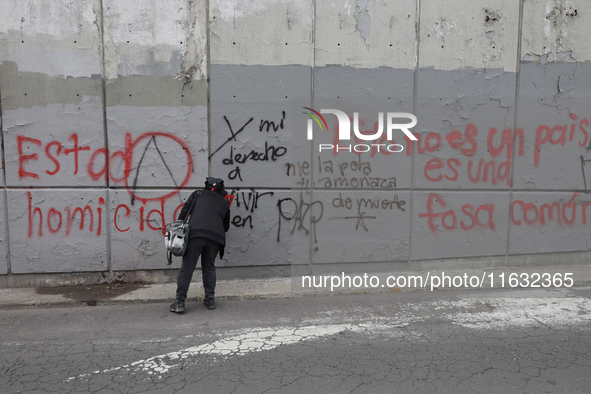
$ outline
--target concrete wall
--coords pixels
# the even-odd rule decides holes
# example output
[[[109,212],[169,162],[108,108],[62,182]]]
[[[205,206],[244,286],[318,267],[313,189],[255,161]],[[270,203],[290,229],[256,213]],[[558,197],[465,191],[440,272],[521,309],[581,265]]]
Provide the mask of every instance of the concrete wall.
[[[234,2],[224,0],[56,1],[48,2],[7,0],[0,3],[0,87],[3,151],[0,208],[0,275],[166,270],[161,227],[173,219],[184,199],[210,175],[224,178],[234,198],[226,257],[217,265],[234,268],[238,275],[281,275],[292,262],[307,264],[383,262],[412,269],[433,261],[443,268],[460,258],[490,265],[534,264],[547,256],[559,264],[571,259],[573,251],[585,257],[591,238],[587,230],[587,208],[591,201],[591,136],[591,47],[586,43],[591,33],[591,2],[580,0],[541,0],[291,1],[261,0]],[[368,131],[378,110],[412,112],[419,120],[413,131],[420,141],[412,144],[396,136],[406,151],[390,155],[382,152],[328,154],[317,151],[318,143],[331,143],[337,131],[335,119],[327,115],[328,131],[315,130],[314,142],[305,140],[307,115],[301,113],[304,106],[358,111]]]

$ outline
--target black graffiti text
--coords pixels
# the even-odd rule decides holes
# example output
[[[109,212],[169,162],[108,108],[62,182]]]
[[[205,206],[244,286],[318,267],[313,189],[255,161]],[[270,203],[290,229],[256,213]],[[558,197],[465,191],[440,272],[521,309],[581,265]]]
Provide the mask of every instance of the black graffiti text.
[[[279,200],[277,204],[278,210],[278,226],[277,241],[280,241],[282,222],[287,221],[291,226],[287,228],[292,234],[296,231],[303,231],[308,235],[311,230],[315,245],[317,242],[316,225],[322,218],[324,209],[322,201],[315,201],[311,203],[306,203],[301,198],[299,202],[291,198],[285,198]]]
[[[252,221],[252,215],[259,207],[259,199],[264,196],[273,196],[274,192],[270,191],[264,192],[259,192],[252,189],[248,192],[237,190],[232,190],[231,194],[234,198],[235,205],[242,210],[246,211],[246,215],[233,215],[231,222],[235,227],[246,227],[247,223],[251,229],[254,228]]]

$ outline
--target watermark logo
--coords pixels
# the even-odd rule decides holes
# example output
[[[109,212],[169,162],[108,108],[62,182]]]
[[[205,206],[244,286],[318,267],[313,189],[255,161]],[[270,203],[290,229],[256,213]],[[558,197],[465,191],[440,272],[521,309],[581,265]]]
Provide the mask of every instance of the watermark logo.
[[[326,121],[322,115],[320,113],[313,109],[308,107],[302,107],[314,113],[303,112],[306,114],[313,118],[308,120],[307,137],[308,141],[313,139],[313,124],[312,119],[314,119],[318,124],[321,128],[322,131],[324,129],[323,128],[322,124],[318,118],[320,118],[328,131],[328,127]]]
[[[303,112],[311,117],[307,123],[307,140],[313,140],[313,134],[314,120],[320,126],[321,130],[328,129],[327,123],[322,114],[332,114],[337,117],[338,125],[338,141],[351,141],[351,118],[343,111],[335,109],[322,109],[318,111],[308,107],[303,107],[311,112]],[[413,127],[417,124],[417,120],[416,116],[410,113],[400,112],[388,112],[385,117],[386,121],[386,137],[388,141],[392,141],[393,131],[398,130],[402,131],[410,140],[417,141],[417,139],[409,129]],[[390,152],[400,152],[404,150],[403,145],[392,143],[390,144],[362,144],[348,145],[319,144],[319,152],[325,150],[338,151],[345,151],[359,153],[367,152],[374,148],[380,149],[382,147]],[[381,138],[384,132],[384,112],[378,112],[378,126],[376,131],[372,134],[362,133],[359,129],[359,116],[358,112],[353,112],[353,130],[356,139],[364,141],[375,141]],[[411,122],[398,123],[398,119],[406,119]]]

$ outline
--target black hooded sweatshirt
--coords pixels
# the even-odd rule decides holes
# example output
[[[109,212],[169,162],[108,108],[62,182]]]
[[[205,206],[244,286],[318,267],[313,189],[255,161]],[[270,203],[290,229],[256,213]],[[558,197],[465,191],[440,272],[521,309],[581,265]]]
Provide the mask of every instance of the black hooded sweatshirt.
[[[199,190],[192,193],[179,213],[178,220],[184,220],[189,212],[190,205],[195,201],[192,213],[190,217],[189,224],[190,229],[189,238],[203,237],[225,245],[225,232],[229,231],[230,223],[230,210],[227,202],[223,196],[211,190],[205,189]]]

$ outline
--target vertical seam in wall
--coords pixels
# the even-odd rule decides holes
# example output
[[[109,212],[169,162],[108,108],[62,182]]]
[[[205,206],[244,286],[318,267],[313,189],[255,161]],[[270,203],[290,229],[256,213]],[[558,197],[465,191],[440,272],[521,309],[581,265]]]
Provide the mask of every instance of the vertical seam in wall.
[[[419,69],[419,52],[420,30],[420,4],[421,0],[416,0],[415,32],[415,54],[414,65],[413,86],[412,99],[413,97],[412,108],[413,114],[417,114],[417,93]],[[410,155],[411,163],[410,179],[409,216],[410,216],[409,223],[409,250],[408,263],[410,266],[412,256],[413,212],[413,199],[414,167],[415,156],[412,150],[412,144],[410,144],[411,148],[411,157]]]
[[[2,88],[0,84],[0,141],[1,153],[2,167],[3,171],[2,172],[2,176],[4,184],[4,187],[6,187],[6,172],[5,165],[4,144],[4,138],[3,121],[2,100],[2,96],[1,94]]]
[[[3,214],[6,219],[4,224],[5,228],[5,234],[6,252],[7,270],[7,274],[10,276],[12,267],[11,268],[10,249],[10,239],[8,225],[8,208],[7,189],[8,188],[4,187],[3,195],[4,201],[4,210]]]
[[[212,176],[211,155],[212,150],[211,145],[212,136],[211,129],[211,104],[212,106],[211,97],[211,54],[210,31],[210,0],[205,0],[206,4],[206,55],[207,59],[206,64],[206,72],[207,74],[205,80],[207,84],[207,134],[208,138],[207,163],[207,170],[208,176]]]
[[[0,143],[1,151],[2,169],[3,167],[2,176],[4,184],[3,190],[4,206],[4,210],[2,213],[5,219],[4,222],[5,235],[6,253],[7,270],[7,274],[11,274],[10,248],[10,244],[8,226],[8,207],[6,180],[6,174],[4,148],[5,147],[4,142],[3,117],[2,106],[1,85],[0,88]]]
[[[105,47],[104,33],[105,29],[103,13],[104,9],[104,0],[100,0],[100,12],[99,14],[100,20],[97,26],[100,26],[101,52],[101,56],[102,60],[101,64],[102,70],[102,100],[103,122],[104,143],[105,149],[105,167],[106,171],[105,176],[105,189],[106,193],[105,209],[107,217],[105,221],[106,247],[107,271],[111,271],[112,267],[111,262],[111,245],[110,241],[111,237],[110,218],[110,183],[109,148],[107,124],[106,82]]]
[[[518,109],[520,89],[520,68],[522,39],[523,17],[523,10],[524,0],[520,0],[519,5],[519,13],[517,43],[516,67],[515,80],[515,89],[514,114],[513,125],[514,135],[513,139],[515,142],[515,135],[518,125]],[[513,147],[511,161],[511,173],[510,177],[511,181],[509,192],[509,207],[507,215],[507,238],[505,260],[505,266],[508,265],[511,236],[511,206],[513,198],[513,193],[514,173],[516,154],[517,149],[515,143],[513,143]]]
[[[310,213],[309,218],[310,222],[309,226],[310,230],[309,239],[309,266],[308,273],[312,275],[313,256],[315,228],[313,221],[313,213],[312,206],[314,194],[314,158],[313,139],[310,143],[310,148],[311,178],[310,176],[311,184],[309,187],[310,193]],[[312,0],[312,19],[311,52],[311,91],[310,89],[311,108],[314,108],[315,86],[315,53],[316,49],[315,47],[316,21],[315,17],[316,13],[316,0]],[[291,130],[292,134],[295,130]]]
[[[316,0],[312,0],[312,13],[311,17],[312,17],[311,50],[311,57],[310,61],[311,65],[311,96],[312,104],[314,104],[315,84],[315,53],[316,49],[315,45],[316,23],[315,17],[316,11]]]

